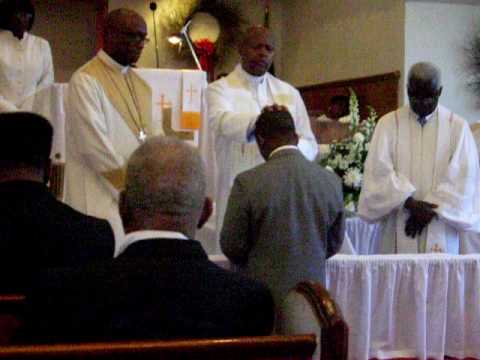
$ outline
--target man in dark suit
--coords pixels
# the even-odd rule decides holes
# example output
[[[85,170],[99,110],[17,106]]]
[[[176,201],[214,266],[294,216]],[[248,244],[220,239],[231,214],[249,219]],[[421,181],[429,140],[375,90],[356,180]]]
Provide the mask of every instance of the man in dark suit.
[[[267,108],[259,117],[255,126],[255,137],[261,153],[266,162],[237,176],[229,200],[220,239],[221,248],[225,255],[245,273],[250,276],[264,281],[272,291],[276,305],[280,305],[289,289],[295,286],[299,281],[308,280],[324,282],[324,272],[325,260],[336,253],[340,248],[344,237],[344,210],[341,183],[336,175],[307,160],[297,148],[298,139],[293,119],[286,108],[275,105]]]
[[[201,158],[193,148],[179,140],[163,137],[155,137],[150,139],[134,152],[127,166],[126,188],[120,200],[120,211],[126,232],[125,247],[113,261],[75,269],[54,269],[39,277],[38,286],[30,298],[33,333],[37,335],[34,340],[98,340],[144,338],[214,337],[267,334],[271,331],[273,320],[273,300],[267,288],[262,284],[221,268],[209,260],[200,243],[193,239],[197,228],[207,220],[211,212],[211,202],[205,198],[205,173]]]
[[[113,231],[107,221],[84,215],[55,199],[46,186],[50,171],[50,162],[49,157],[52,144],[53,129],[46,119],[34,113],[0,113],[0,292],[25,292],[32,274],[43,268],[82,264],[95,260],[113,257],[114,245]]]

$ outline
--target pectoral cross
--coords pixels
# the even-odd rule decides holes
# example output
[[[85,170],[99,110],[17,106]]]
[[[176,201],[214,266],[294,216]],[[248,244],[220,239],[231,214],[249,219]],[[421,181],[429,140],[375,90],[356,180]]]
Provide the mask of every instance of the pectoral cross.
[[[145,141],[147,137],[147,136],[143,129],[141,131],[140,129],[139,135],[138,137],[141,142],[145,142]]]
[[[170,101],[166,101],[165,99],[165,95],[163,94],[161,94],[160,97],[160,101],[155,104],[160,105],[161,109],[164,109],[168,107],[172,108],[172,103]]]
[[[431,249],[432,252],[438,253],[442,253],[444,252],[442,248],[437,244],[434,244],[432,248]]]

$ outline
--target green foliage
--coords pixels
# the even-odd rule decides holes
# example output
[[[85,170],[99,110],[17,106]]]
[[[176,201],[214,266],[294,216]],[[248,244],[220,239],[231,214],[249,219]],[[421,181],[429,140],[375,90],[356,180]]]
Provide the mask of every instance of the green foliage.
[[[351,88],[349,105],[350,115],[349,129],[350,131],[350,136],[338,142],[331,143],[328,155],[321,160],[321,164],[327,169],[336,173],[342,179],[345,207],[351,211],[355,211],[358,203],[363,178],[364,164],[368,153],[368,149],[374,130],[378,116],[373,108],[369,107],[369,114],[367,118],[362,121],[359,114],[359,106],[357,96]]]

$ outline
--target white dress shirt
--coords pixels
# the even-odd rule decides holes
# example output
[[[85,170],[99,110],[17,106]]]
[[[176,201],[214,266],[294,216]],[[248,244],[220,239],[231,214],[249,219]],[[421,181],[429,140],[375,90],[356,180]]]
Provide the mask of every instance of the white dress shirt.
[[[187,236],[182,233],[173,231],[159,230],[140,230],[142,231],[137,231],[126,234],[124,241],[121,247],[117,252],[117,256],[124,252],[127,247],[137,242],[145,240],[157,239],[161,239],[167,241],[169,239],[186,240],[190,240]]]

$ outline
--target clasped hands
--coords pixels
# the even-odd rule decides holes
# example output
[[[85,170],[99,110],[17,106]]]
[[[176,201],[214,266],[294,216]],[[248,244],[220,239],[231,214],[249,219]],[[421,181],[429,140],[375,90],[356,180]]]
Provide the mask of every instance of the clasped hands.
[[[434,204],[409,197],[404,204],[404,208],[409,211],[410,215],[406,222],[405,229],[405,234],[410,237],[414,238],[418,235],[420,235],[425,227],[428,226],[432,219],[438,216],[434,209],[439,207],[435,204]]]

